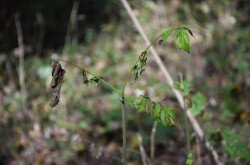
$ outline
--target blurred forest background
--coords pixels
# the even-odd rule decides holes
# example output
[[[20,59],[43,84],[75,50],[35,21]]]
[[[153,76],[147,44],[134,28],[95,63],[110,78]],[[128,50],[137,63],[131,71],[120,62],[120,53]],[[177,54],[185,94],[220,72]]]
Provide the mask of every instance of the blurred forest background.
[[[78,69],[65,64],[66,72],[59,105],[51,110],[49,103],[51,98],[49,84],[51,80],[51,55],[56,53],[64,58],[101,76],[120,90],[132,63],[133,63],[147,46],[136,30],[126,11],[119,0],[42,0],[0,0],[0,165],[54,164],[59,165],[66,164],[70,165],[79,164],[120,164],[122,141],[120,101],[116,94],[101,84],[88,87],[82,84],[81,73]],[[179,50],[172,39],[160,46],[156,44],[156,49],[164,63],[175,80],[179,80],[179,73],[183,74],[185,79],[191,80],[193,91],[199,91],[205,96],[206,106],[196,117],[204,130],[207,138],[218,152],[221,160],[227,164],[250,164],[250,24],[250,0],[130,0],[129,2],[148,36],[152,40],[167,28],[184,24],[189,24],[201,27],[206,33],[207,37],[203,38],[195,33],[196,39],[191,39],[191,55],[186,54]],[[136,84],[129,86],[125,92],[129,96],[144,94],[166,105],[170,105],[176,109],[178,122],[177,127],[165,127],[158,125],[156,135],[156,143],[155,164],[184,165],[186,157],[186,143],[184,127],[184,115],[152,56],[149,56],[148,65],[145,72]],[[128,112],[128,160],[131,165],[141,164],[141,157],[139,149],[139,143],[136,135],[138,131],[142,136],[146,154],[150,151],[149,143],[153,119],[143,113],[136,113],[131,105]],[[209,164],[214,164],[209,152],[204,152],[202,156],[196,157],[195,164],[200,160]],[[22,30],[23,46],[17,31],[19,24]],[[193,147],[196,153],[197,146],[196,139],[192,138]]]

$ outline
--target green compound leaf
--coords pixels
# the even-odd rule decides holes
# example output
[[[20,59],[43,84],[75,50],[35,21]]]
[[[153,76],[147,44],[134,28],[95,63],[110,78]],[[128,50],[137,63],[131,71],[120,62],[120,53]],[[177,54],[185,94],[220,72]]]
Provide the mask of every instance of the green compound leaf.
[[[176,32],[176,37],[178,45],[179,48],[186,52],[190,54],[190,40],[188,34],[188,30],[184,28],[179,28],[181,29],[177,29]]]
[[[171,29],[169,29],[163,32],[162,36],[162,40],[163,42],[166,41],[171,34],[174,30],[172,27]]]
[[[153,119],[161,123],[165,126],[171,126],[176,125],[175,118],[175,113],[173,109],[168,107],[163,106],[159,103],[152,102],[149,97],[141,96],[138,98],[134,98],[132,99],[132,103],[136,109],[137,111],[142,112],[147,112],[145,113],[150,114],[155,118]]]
[[[193,96],[192,97],[192,106],[190,110],[193,115],[196,116],[200,114],[205,107],[207,102],[206,97],[199,92],[198,92]]]
[[[189,151],[188,156],[186,161],[186,165],[193,165],[194,161],[194,159],[192,151]]]
[[[133,98],[132,101],[133,105],[136,107],[137,111],[143,111],[147,112],[148,110],[148,108],[152,107],[150,106],[151,102],[149,98],[145,96],[141,96],[138,98]]]

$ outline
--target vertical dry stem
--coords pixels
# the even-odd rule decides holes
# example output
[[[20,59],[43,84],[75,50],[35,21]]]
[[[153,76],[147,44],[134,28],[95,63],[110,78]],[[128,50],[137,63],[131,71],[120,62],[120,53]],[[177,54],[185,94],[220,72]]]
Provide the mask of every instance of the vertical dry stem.
[[[26,93],[25,76],[24,59],[24,49],[23,36],[22,29],[20,21],[19,16],[17,13],[14,17],[17,32],[18,46],[19,64],[19,79],[21,91],[22,110],[23,108],[24,112],[27,108],[26,101],[27,94]]]
[[[157,123],[155,120],[151,131],[150,142],[150,152],[151,164],[154,164],[154,160],[155,148],[155,137],[157,125]]]

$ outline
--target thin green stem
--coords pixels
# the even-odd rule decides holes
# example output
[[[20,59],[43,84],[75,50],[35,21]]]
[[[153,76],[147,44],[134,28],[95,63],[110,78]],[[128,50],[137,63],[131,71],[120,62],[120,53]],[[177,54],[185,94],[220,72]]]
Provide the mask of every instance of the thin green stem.
[[[144,51],[145,52],[159,39],[163,34],[162,32],[160,35],[153,40],[150,44]]]
[[[126,121],[127,123],[126,114],[125,104],[125,100],[123,97],[121,101],[122,105],[122,131],[123,143],[122,158],[122,163],[123,165],[127,165],[127,150],[126,152],[127,148],[125,147],[127,147],[127,143],[126,141],[127,135],[126,131],[127,129],[127,125]]]
[[[132,67],[133,68],[138,62],[139,60],[139,56],[135,63],[131,68],[129,72],[126,77],[125,82],[122,89],[121,95],[122,111],[122,125],[123,139],[123,143],[122,160],[122,164],[125,165],[127,164],[127,160],[126,145],[127,145],[126,142],[126,133],[127,135],[126,131],[127,131],[126,129],[127,125],[126,121],[127,123],[126,116],[126,110],[125,106],[126,102],[125,97],[125,90],[126,86],[130,79],[131,75],[133,71]],[[160,34],[158,37],[153,40],[154,41],[150,43],[150,45],[142,52],[146,52],[160,37],[164,34]]]
[[[189,153],[191,150],[191,142],[190,138],[189,125],[188,120],[187,113],[185,113],[185,120],[184,118],[185,122],[185,131],[186,133],[187,147]],[[184,99],[184,110],[187,111],[187,106],[186,99],[187,95]],[[183,76],[180,72],[180,81],[182,85],[183,83]]]
[[[62,61],[67,63],[75,67],[76,67],[82,71],[84,71],[90,75],[95,76],[93,77],[98,77],[100,80],[101,81],[108,87],[110,88],[120,96],[118,97],[122,97],[121,93],[114,87],[102,78],[98,76],[97,76],[85,69],[81,67],[66,60],[61,59],[58,61]]]
[[[191,150],[191,146],[190,135],[189,129],[188,125],[189,127],[187,115],[185,112],[185,128],[186,132],[187,146],[188,152],[192,151]]]

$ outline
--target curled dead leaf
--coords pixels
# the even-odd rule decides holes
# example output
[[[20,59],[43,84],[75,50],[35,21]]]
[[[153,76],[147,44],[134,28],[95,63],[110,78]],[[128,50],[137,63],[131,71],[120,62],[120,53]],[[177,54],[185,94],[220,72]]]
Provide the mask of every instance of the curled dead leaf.
[[[52,107],[54,107],[59,103],[60,99],[60,90],[62,85],[65,72],[64,68],[63,70],[60,63],[58,62],[53,62],[52,67],[53,67],[52,70],[52,78],[53,76],[51,83],[50,83],[52,99],[51,98],[50,107],[54,108]]]

